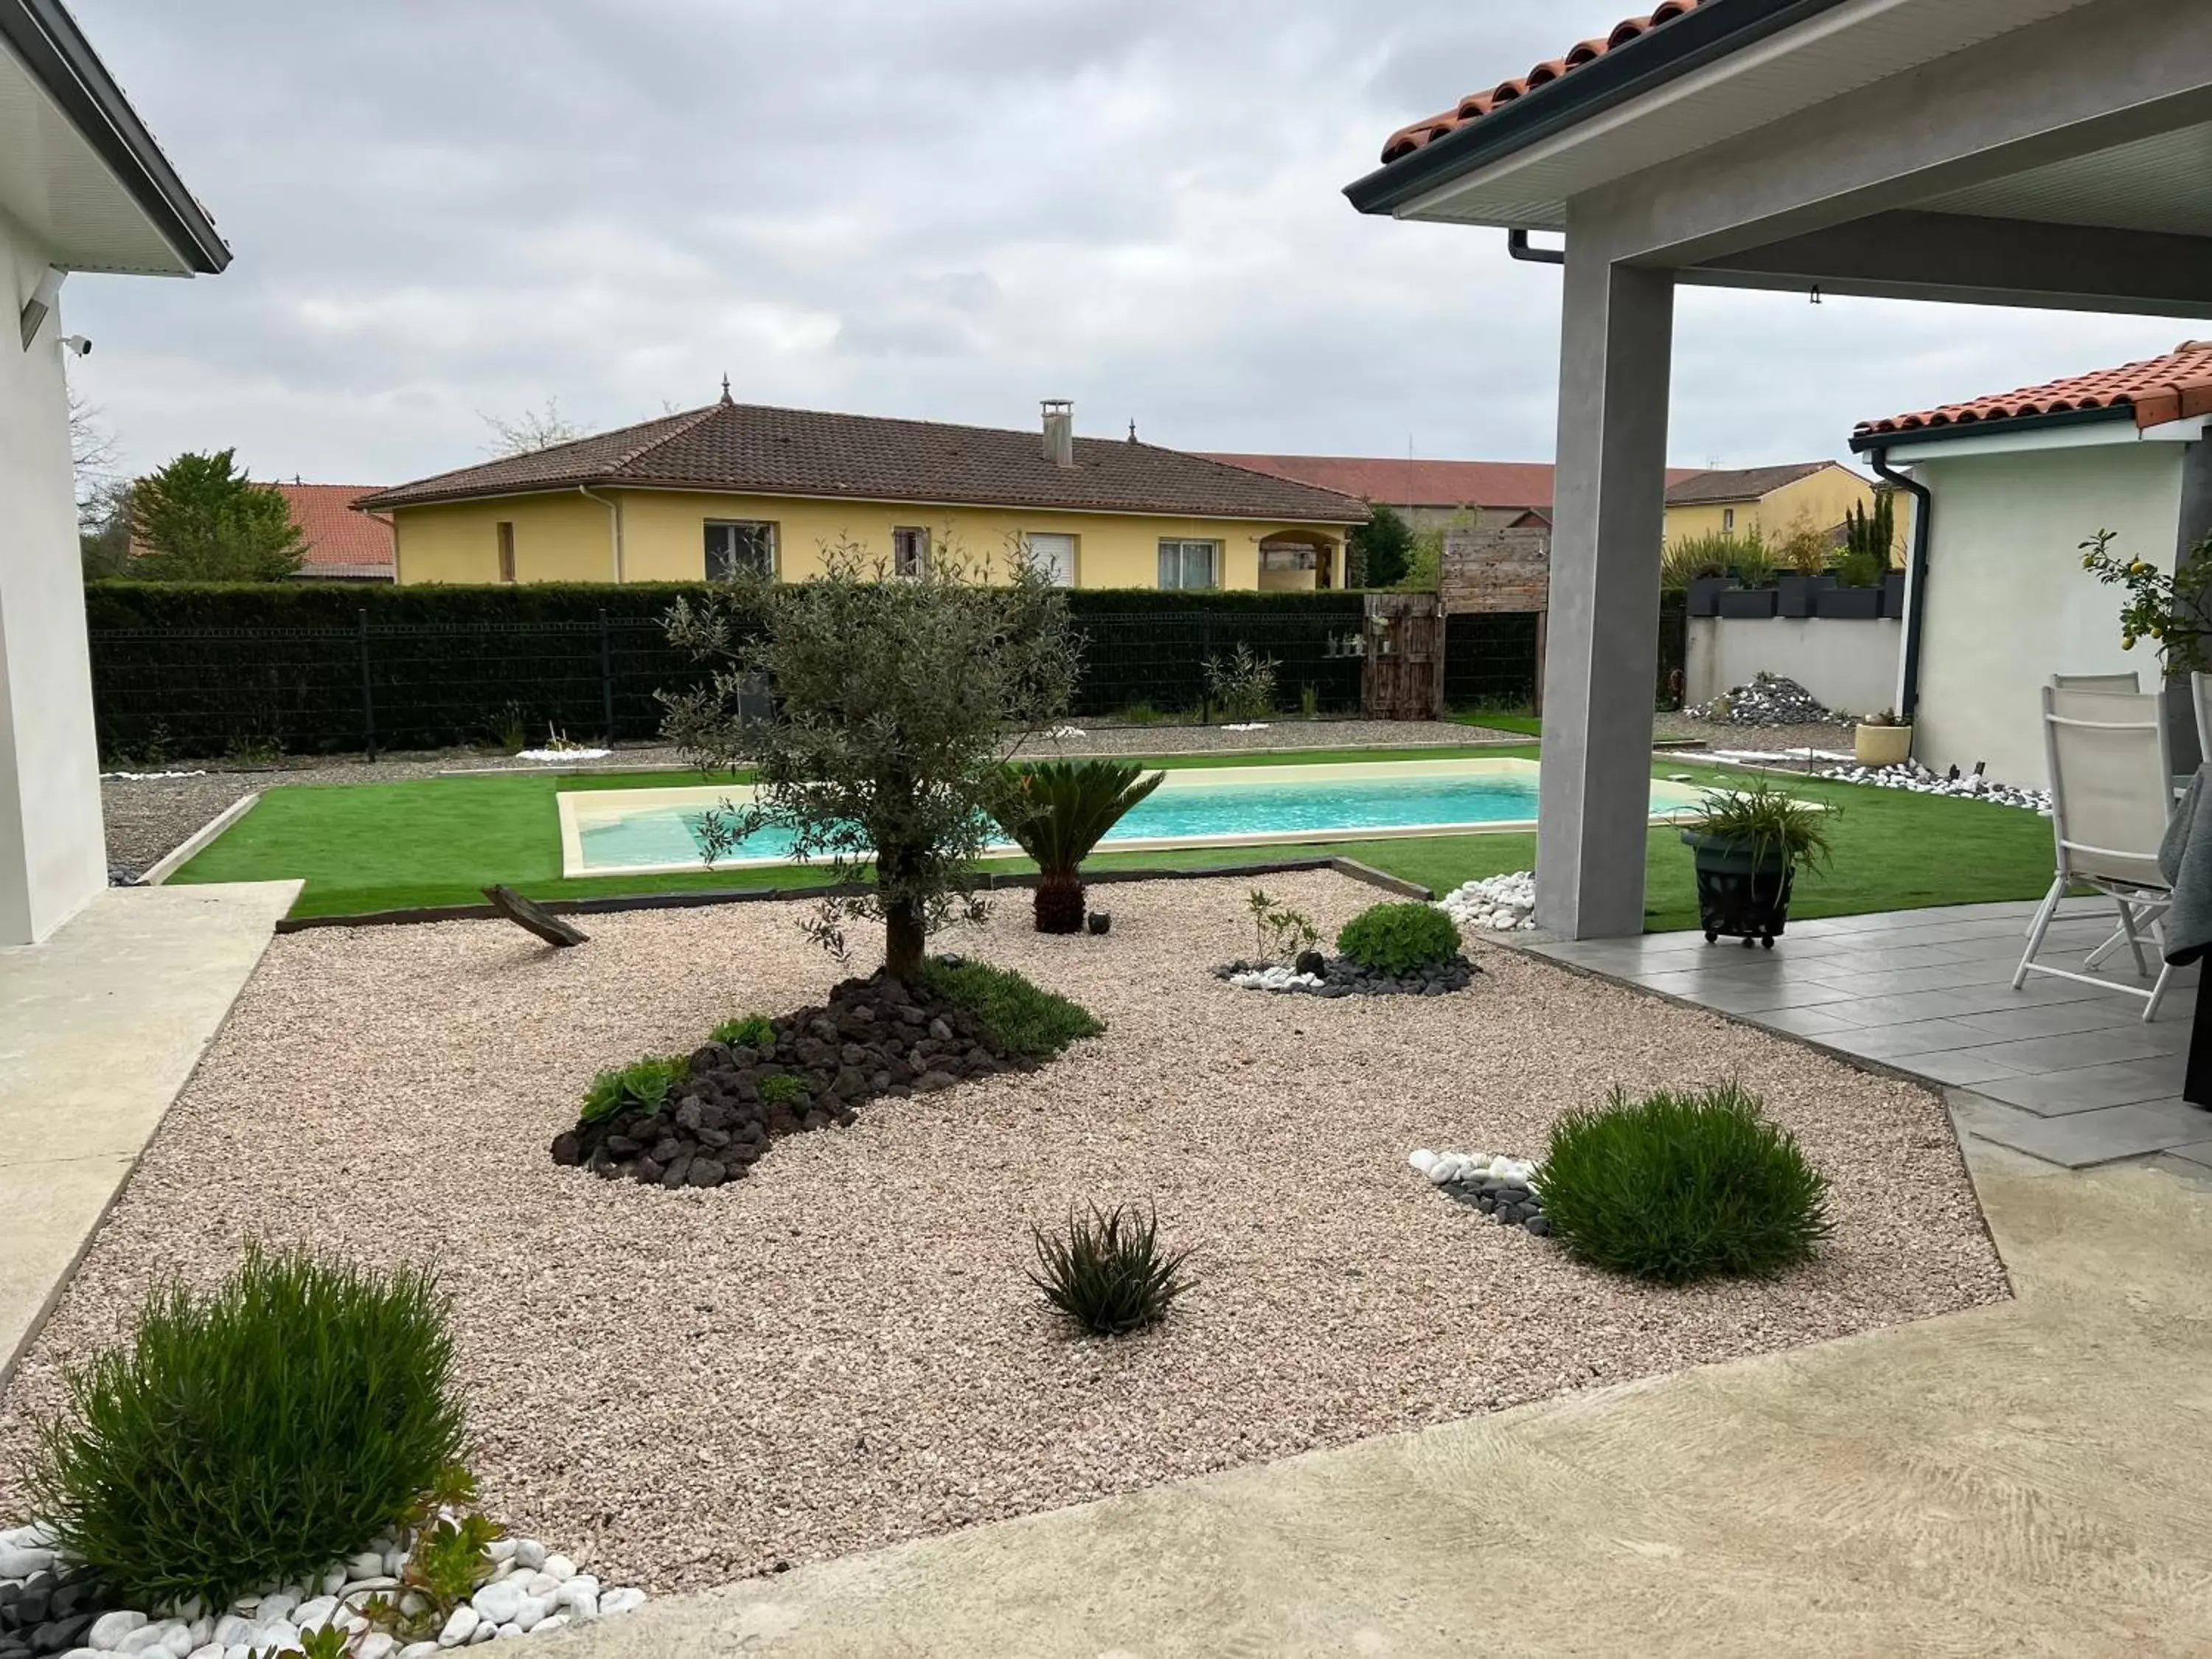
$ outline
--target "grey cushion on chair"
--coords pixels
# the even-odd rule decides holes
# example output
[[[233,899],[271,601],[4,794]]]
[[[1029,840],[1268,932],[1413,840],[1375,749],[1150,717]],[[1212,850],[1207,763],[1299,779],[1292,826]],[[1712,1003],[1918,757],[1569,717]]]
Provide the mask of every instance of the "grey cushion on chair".
[[[2212,791],[2206,788],[2207,769],[2200,768],[2172,816],[2160,848],[2159,863],[2172,889],[2172,902],[2165,917],[2166,962],[2178,967],[2197,961],[2212,950]]]

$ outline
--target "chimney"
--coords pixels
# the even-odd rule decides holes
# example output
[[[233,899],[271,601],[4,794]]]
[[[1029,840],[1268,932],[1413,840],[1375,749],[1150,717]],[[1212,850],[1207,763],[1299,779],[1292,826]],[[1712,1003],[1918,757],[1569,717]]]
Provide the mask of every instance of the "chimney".
[[[1074,465],[1072,400],[1048,399],[1042,401],[1042,452],[1045,458],[1058,467],[1071,468]]]

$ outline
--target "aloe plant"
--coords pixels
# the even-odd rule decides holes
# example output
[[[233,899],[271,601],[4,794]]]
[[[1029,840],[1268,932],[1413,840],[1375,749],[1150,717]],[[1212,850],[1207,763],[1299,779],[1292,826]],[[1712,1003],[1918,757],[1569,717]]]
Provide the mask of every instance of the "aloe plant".
[[[1044,763],[1010,768],[1003,798],[993,814],[1005,830],[1039,866],[1041,880],[1034,900],[1036,931],[1048,933],[1075,933],[1082,929],[1085,908],[1080,864],[1127,812],[1152,793],[1164,779],[1164,773],[1145,774],[1140,765],[1103,760]]]

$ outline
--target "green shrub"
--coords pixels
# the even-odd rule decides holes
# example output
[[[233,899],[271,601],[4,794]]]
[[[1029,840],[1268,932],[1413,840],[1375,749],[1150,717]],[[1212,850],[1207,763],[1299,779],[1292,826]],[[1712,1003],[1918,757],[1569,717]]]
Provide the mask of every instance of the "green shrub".
[[[1638,1278],[1677,1284],[1714,1275],[1771,1275],[1807,1260],[1831,1228],[1826,1212],[1827,1182],[1807,1161],[1792,1137],[1765,1119],[1758,1097],[1733,1083],[1702,1092],[1662,1091],[1633,1104],[1617,1088],[1604,1109],[1570,1114],[1555,1127],[1538,1179],[1544,1210],[1556,1237],[1577,1255],[1601,1268]]]
[[[1400,976],[1451,962],[1462,950],[1459,930],[1448,915],[1429,904],[1411,902],[1380,903],[1358,915],[1341,930],[1336,941],[1339,953],[1359,966],[1377,972]]]
[[[965,1010],[982,1023],[1007,1053],[1040,1060],[1055,1055],[1079,1039],[1098,1035],[1106,1028],[1091,1015],[1070,1000],[1041,988],[1016,972],[972,961],[933,958],[926,963],[920,978],[929,991]]]
[[[427,1273],[404,1268],[387,1277],[296,1254],[270,1256],[251,1248],[237,1274],[204,1297],[174,1285],[149,1297],[132,1340],[69,1376],[67,1410],[44,1425],[29,1482],[35,1513],[52,1517],[61,1550],[99,1575],[112,1605],[152,1608],[196,1597],[217,1608],[250,1588],[313,1578],[401,1522],[462,1455],[465,1425],[454,1387],[449,1301]]]
[[[770,1106],[796,1106],[809,1098],[806,1085],[800,1077],[786,1073],[768,1078],[758,1085],[762,1100]]]
[[[689,1059],[685,1055],[647,1056],[624,1067],[600,1072],[586,1092],[579,1119],[586,1124],[598,1124],[629,1111],[659,1112],[664,1109],[672,1089],[689,1076]]]
[[[710,1039],[724,1045],[760,1047],[774,1042],[774,1027],[772,1019],[766,1015],[752,1014],[726,1020],[714,1029]]]
[[[1184,1270],[1189,1252],[1165,1253],[1159,1245],[1156,1212],[1139,1217],[1133,1208],[1117,1207],[1108,1215],[1093,1206],[1088,1218],[1072,1216],[1062,1235],[1032,1230],[1039,1267],[1028,1275],[1051,1304],[1096,1335],[1119,1335],[1159,1322],[1188,1286]]]

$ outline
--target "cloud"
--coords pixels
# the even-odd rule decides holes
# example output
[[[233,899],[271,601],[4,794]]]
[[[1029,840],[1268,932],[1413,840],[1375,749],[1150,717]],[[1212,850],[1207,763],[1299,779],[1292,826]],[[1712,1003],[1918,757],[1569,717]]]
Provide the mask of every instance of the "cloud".
[[[1612,24],[1619,4],[1411,0],[1386,12],[1337,0],[1127,0],[1112,7],[1008,0],[400,0],[351,8],[250,0],[76,0],[79,18],[235,247],[229,273],[188,283],[81,277],[69,289],[70,323],[100,343],[78,376],[136,465],[234,443],[257,475],[388,483],[470,462],[483,450],[482,411],[512,414],[556,396],[572,419],[603,427],[708,400],[726,371],[742,399],[1024,426],[1043,396],[1073,396],[1080,429],[1201,447],[1542,459],[1553,450],[1558,273],[1508,261],[1500,234],[1361,217],[1341,198],[1392,129]],[[1680,460],[1745,465],[1839,453],[1854,421],[2166,349],[2185,325],[1692,291],[1679,308],[1673,449]]]

